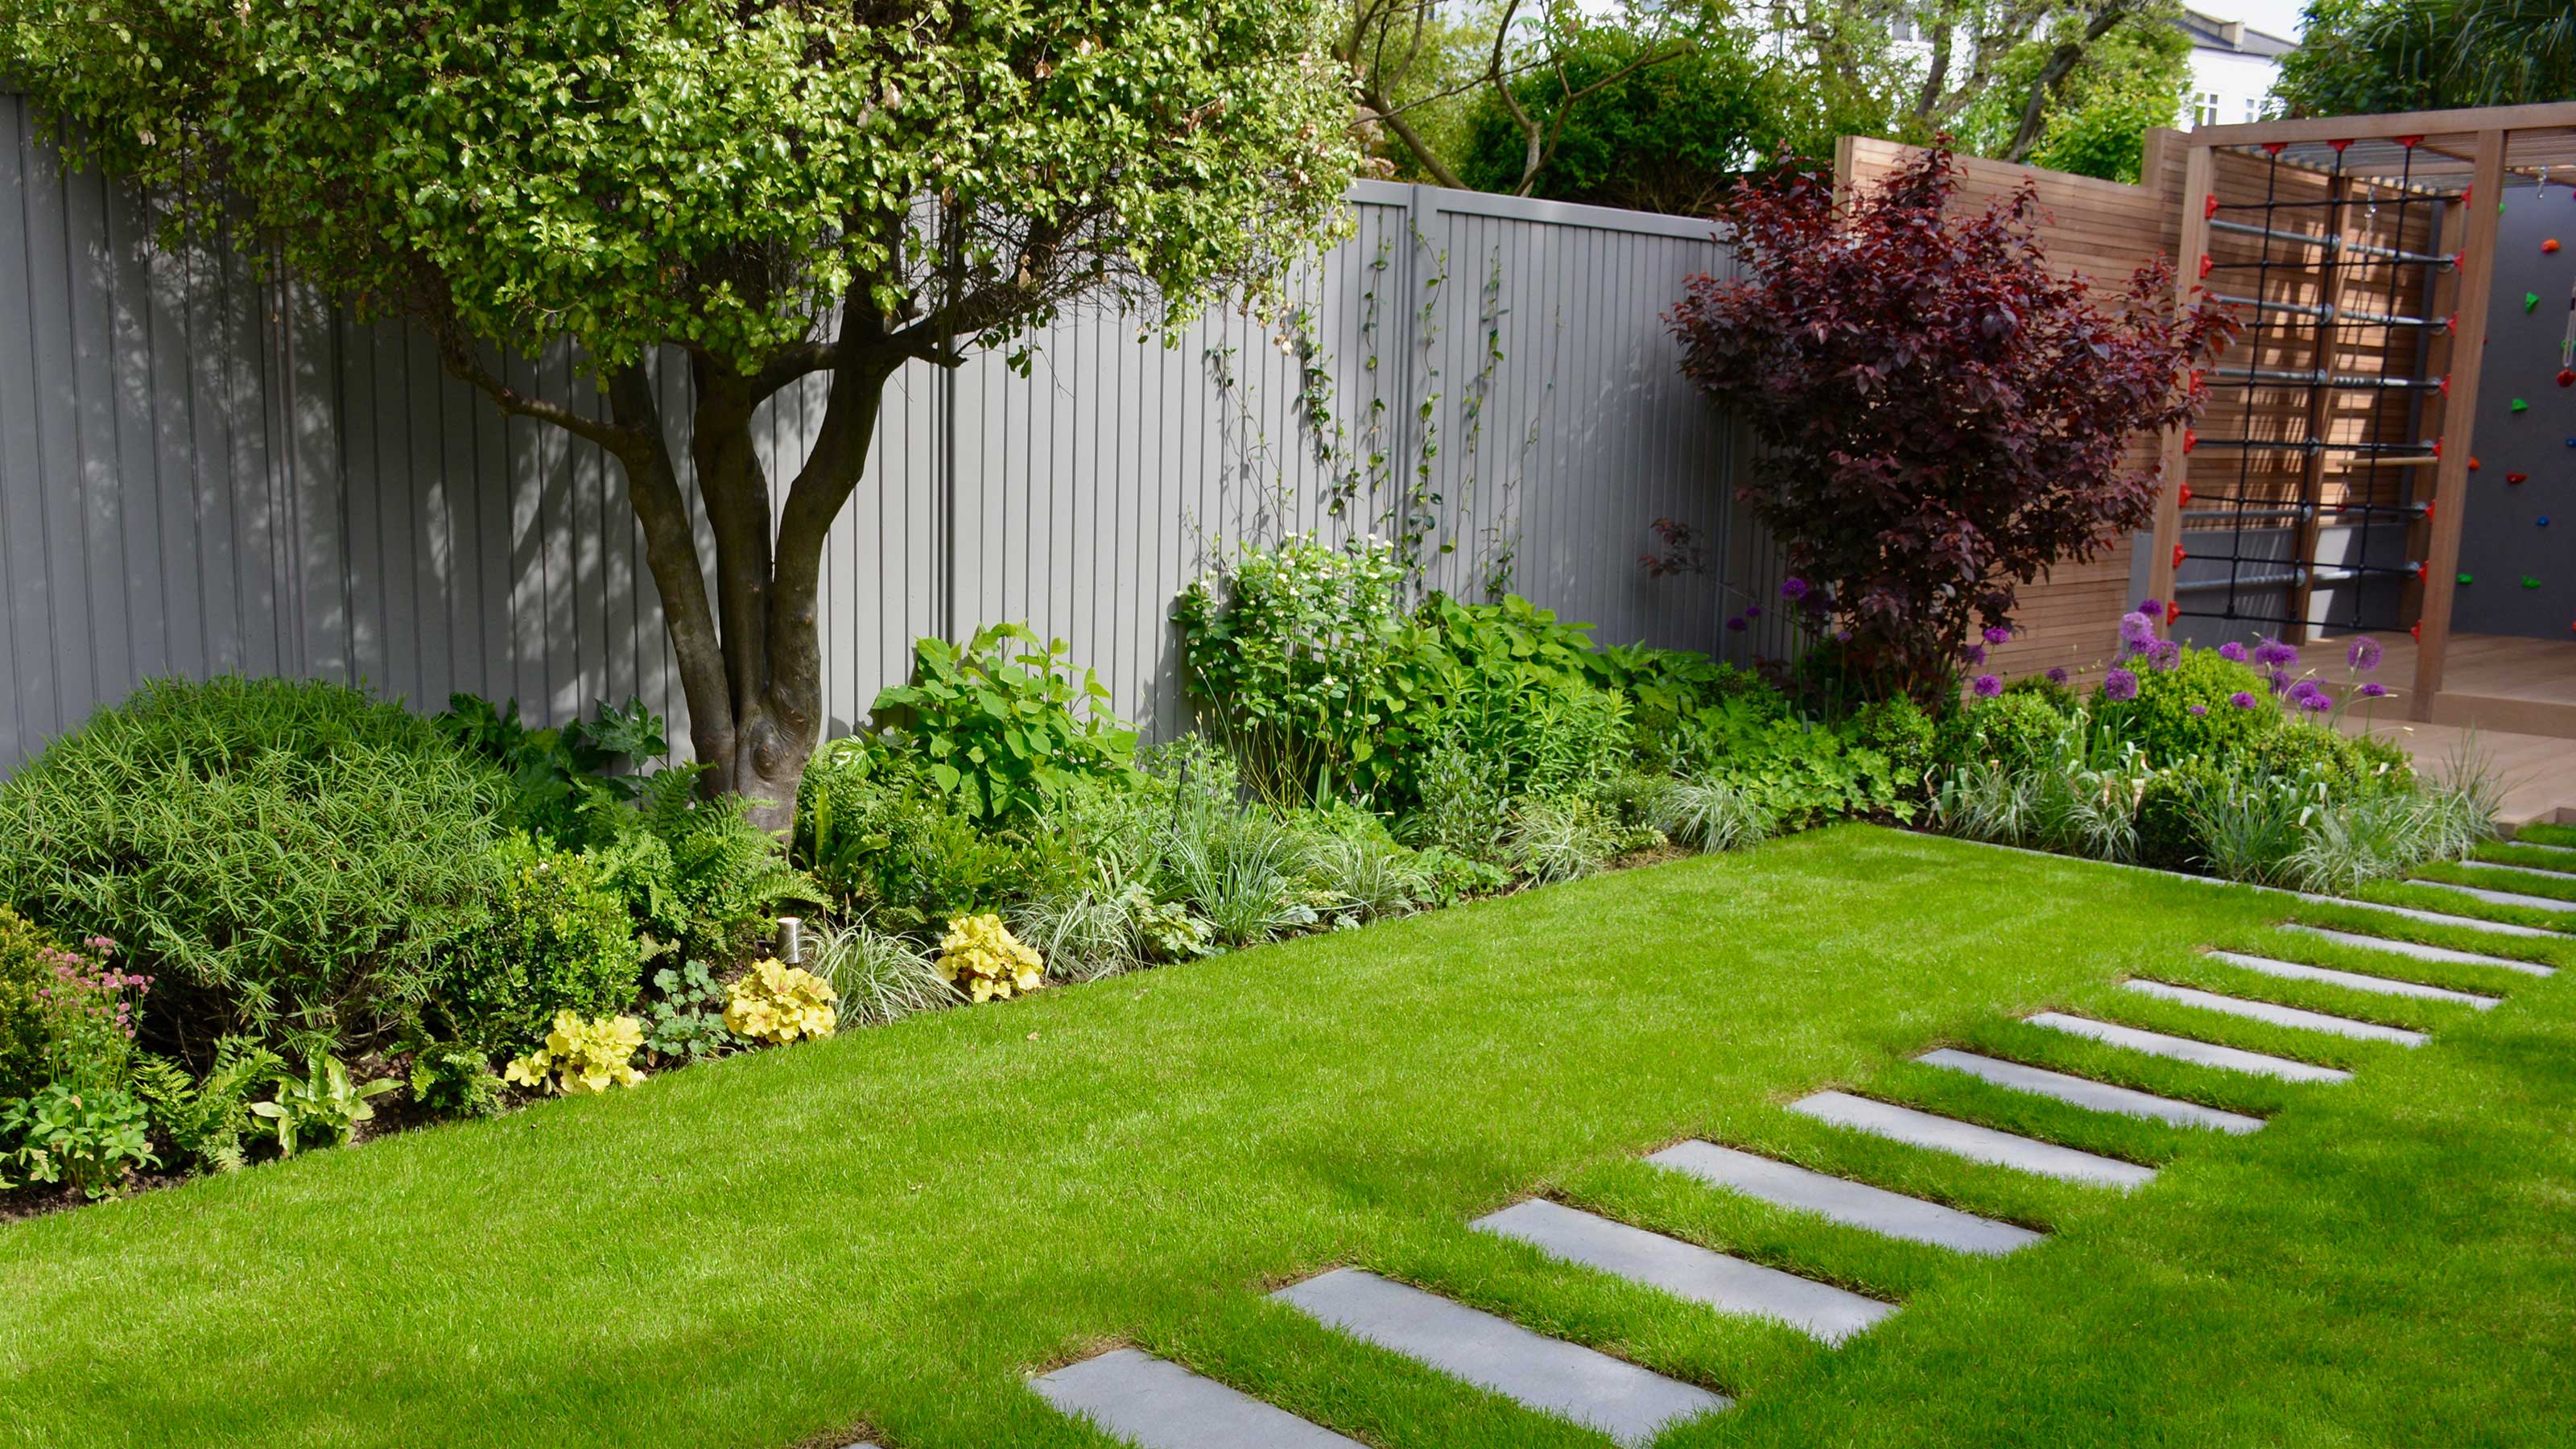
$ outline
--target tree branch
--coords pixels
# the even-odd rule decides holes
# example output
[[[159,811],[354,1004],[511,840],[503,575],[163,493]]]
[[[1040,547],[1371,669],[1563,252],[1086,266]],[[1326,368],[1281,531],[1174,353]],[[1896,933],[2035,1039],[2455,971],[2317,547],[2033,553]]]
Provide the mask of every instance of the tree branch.
[[[470,344],[450,325],[433,325],[432,331],[444,366],[451,374],[484,392],[505,412],[546,422],[593,442],[624,459],[639,440],[632,431],[619,423],[603,421],[551,401],[526,395],[508,386],[474,359]]]
[[[1374,92],[1363,93],[1363,100],[1439,185],[1453,189],[1467,189],[1464,183],[1402,115],[1399,109],[1387,105],[1385,97]]]
[[[2088,25],[2080,39],[2062,43],[2052,52],[2035,78],[2014,137],[2006,149],[2004,159],[2013,163],[2024,163],[2044,135],[2046,123],[2044,108],[2047,100],[2060,92],[2087,49],[2127,17],[2137,0],[2107,0]]]
[[[629,500],[643,531],[647,556],[677,660],[690,718],[693,752],[703,762],[728,758],[736,719],[727,689],[722,646],[710,604],[691,519],[665,436],[652,382],[640,363],[611,372],[606,385],[612,413],[636,439],[635,450],[623,456]]]

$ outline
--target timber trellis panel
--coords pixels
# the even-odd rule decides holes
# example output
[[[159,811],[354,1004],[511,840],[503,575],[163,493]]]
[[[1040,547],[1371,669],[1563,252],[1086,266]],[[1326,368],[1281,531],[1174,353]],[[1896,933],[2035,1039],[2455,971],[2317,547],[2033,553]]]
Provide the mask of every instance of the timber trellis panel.
[[[1432,583],[1471,597],[1507,559],[1511,589],[1595,626],[1600,641],[1783,653],[1786,640],[1720,631],[1722,613],[1777,586],[1772,552],[1727,504],[1733,434],[1682,382],[1663,315],[1693,273],[1729,270],[1732,255],[1706,222],[1363,181],[1350,192],[1356,234],[1296,279],[1304,332],[1215,314],[1166,347],[1114,314],[1070,318],[1043,335],[1028,379],[986,355],[949,374],[917,366],[892,382],[868,475],[831,537],[823,611],[830,732],[860,728],[877,690],[908,673],[913,639],[1023,619],[1101,672],[1123,713],[1165,733],[1187,720],[1167,611],[1174,592],[1241,541],[1365,530],[1431,447],[1424,486],[1441,497]],[[684,729],[682,702],[619,471],[587,443],[499,412],[441,370],[425,338],[402,327],[365,324],[227,250],[177,256],[151,245],[137,198],[93,175],[66,172],[20,97],[0,99],[0,589],[0,771],[151,676],[278,675],[355,679],[425,709],[469,689],[553,722],[635,693]],[[1351,457],[1383,450],[1392,476],[1340,521],[1325,511],[1332,478],[1350,466],[1303,426],[1310,359]],[[1649,579],[1638,563],[1655,518],[1693,525],[1737,576]],[[773,402],[763,439],[775,478],[820,416],[820,388]],[[570,356],[507,360],[513,385],[596,407]],[[666,411],[685,417],[685,372],[663,369]]]

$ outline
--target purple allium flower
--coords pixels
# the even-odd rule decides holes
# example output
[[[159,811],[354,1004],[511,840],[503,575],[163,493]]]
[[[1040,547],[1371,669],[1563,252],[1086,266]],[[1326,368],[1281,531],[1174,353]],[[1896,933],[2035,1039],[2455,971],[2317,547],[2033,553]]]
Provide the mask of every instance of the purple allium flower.
[[[2221,657],[2232,662],[2243,663],[2248,659],[2247,651],[2242,643],[2231,640],[2219,646],[2218,652]]]
[[[1982,644],[1969,644],[1962,649],[1962,658],[1970,666],[1982,665],[1985,661],[1986,651]]]
[[[2045,676],[2050,683],[2062,686],[2068,683],[2069,676],[2068,671],[2062,667],[2050,667]]]
[[[2177,667],[2182,656],[2182,645],[2176,640],[2161,640],[2152,645],[2148,653],[2151,668],[2159,672],[2167,672]]]
[[[2364,683],[2360,688],[2359,693],[2364,698],[2378,698],[2387,696],[2390,692],[2385,685],[2376,681]]]
[[[1849,629],[1836,630],[1833,636],[1835,642],[1847,644],[1852,641],[1853,635]]]
[[[2247,691],[2238,691],[2230,696],[2230,704],[2237,709],[2243,710],[2255,708],[2258,702],[2256,696]]]
[[[2266,672],[2271,694],[2280,695],[2289,687],[2290,679],[2286,670],[2278,667],[2273,667]]]
[[[2196,717],[2206,716],[2208,712],[2207,705],[2195,703],[2187,706],[2187,713]]]
[[[2150,616],[2161,616],[2164,611],[2164,603],[2152,597],[2140,600],[2135,612]]]
[[[1994,625],[1986,628],[1983,632],[1984,641],[1989,645],[2000,646],[2010,642],[2013,632],[2008,626]]]
[[[1747,620],[1741,616],[1733,616],[1726,621],[1726,628],[1731,631],[1742,632],[1747,628]]]
[[[2365,635],[2355,637],[2348,648],[2347,661],[2351,669],[2364,672],[2375,670],[2382,661],[2383,653],[2382,647],[2375,639]]]
[[[2333,700],[2322,691],[2296,700],[2297,707],[2303,711],[2314,713],[2328,710],[2333,707]]]
[[[2331,702],[2323,689],[2314,680],[2302,679],[2289,688],[2286,698],[2288,703],[2302,709],[2326,708]]]
[[[1760,618],[1762,611],[1759,605],[1748,605],[1744,612],[1744,616],[1748,619]]]
[[[2119,623],[2120,636],[2127,653],[2141,652],[2155,641],[2155,622],[2143,611],[2124,614]]]
[[[1979,674],[1972,683],[1972,690],[1978,697],[1992,699],[2003,693],[2003,683],[1995,674]]]
[[[2258,644],[2252,655],[2253,660],[2256,664],[2274,668],[2298,663],[2298,653],[2295,647],[2274,638],[2267,638]]]
[[[2104,697],[2114,702],[2127,702],[2136,698],[2139,688],[2138,677],[2128,669],[2115,667],[2106,672],[2101,691]]]
[[[1801,578],[1791,577],[1784,580],[1780,586],[1780,594],[1784,599],[1794,603],[1804,599],[1809,592],[1809,585]]]

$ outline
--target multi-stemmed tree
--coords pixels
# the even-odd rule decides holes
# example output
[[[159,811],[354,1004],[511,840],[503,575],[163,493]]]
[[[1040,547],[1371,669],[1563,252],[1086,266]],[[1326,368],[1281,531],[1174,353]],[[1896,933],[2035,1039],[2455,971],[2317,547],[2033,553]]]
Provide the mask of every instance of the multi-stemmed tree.
[[[713,787],[771,800],[762,818],[783,825],[822,723],[817,594],[826,533],[860,479],[886,381],[910,360],[954,366],[966,347],[1002,345],[1079,297],[1103,298],[1168,327],[1219,296],[1261,293],[1331,229],[1350,169],[1348,80],[1330,56],[1326,0],[823,0],[0,0],[5,65],[78,154],[141,183],[173,231],[205,233],[227,217],[246,224],[295,274],[371,314],[404,317],[434,336],[448,367],[500,406],[592,441],[622,464],[679,667],[693,748]],[[821,374],[829,402],[776,515],[750,423],[765,398]],[[494,348],[527,354],[568,342],[602,386],[606,417],[513,389],[489,363]],[[663,358],[687,367],[689,416],[664,418],[646,369]],[[701,560],[676,448],[692,461],[714,555]]]

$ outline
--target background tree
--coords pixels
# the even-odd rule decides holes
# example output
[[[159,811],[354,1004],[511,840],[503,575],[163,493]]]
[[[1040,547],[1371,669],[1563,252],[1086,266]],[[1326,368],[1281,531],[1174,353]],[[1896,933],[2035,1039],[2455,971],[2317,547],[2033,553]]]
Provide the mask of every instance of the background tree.
[[[2079,174],[2132,182],[2140,179],[2146,131],[2176,122],[2188,94],[2191,45],[2172,0],[2154,0],[2130,7],[2060,14],[2043,34],[2015,48],[2001,62],[1994,87],[1961,120],[1957,141],[1978,154]]]
[[[2291,114],[2305,116],[2381,113],[2561,101],[2576,98],[2576,5],[2566,0],[2311,0],[2305,9],[2301,47],[2286,58],[2274,93]]]
[[[1829,178],[1804,173],[1739,193],[1733,202],[1742,278],[1695,278],[1674,319],[1688,377],[1751,429],[1764,446],[1739,497],[1751,505],[1842,633],[1856,671],[1928,702],[1950,687],[1975,630],[2010,628],[2018,590],[2062,562],[2089,560],[2152,517],[2155,473],[2124,468],[2122,452],[2137,432],[2179,424],[2199,406],[2186,371],[2222,343],[2234,324],[2212,304],[2178,314],[2167,264],[2141,268],[2115,310],[2104,311],[2083,281],[2052,275],[2035,232],[2029,186],[1971,216],[1947,212],[1958,181],[1950,152],[1934,147],[1846,206],[1835,202]]]
[[[141,182],[172,233],[206,235],[237,214],[295,273],[370,312],[408,318],[433,335],[449,368],[503,408],[592,441],[622,464],[679,665],[694,752],[712,787],[765,798],[764,824],[783,825],[823,722],[817,600],[825,535],[861,477],[886,380],[910,360],[955,366],[968,346],[1001,346],[1075,298],[1102,297],[1169,325],[1217,294],[1262,290],[1327,231],[1350,173],[1347,78],[1329,54],[1328,0],[1097,0],[1076,4],[655,0],[0,0],[8,65],[76,154]],[[819,427],[773,510],[751,423],[765,400],[811,376],[829,388]],[[525,394],[503,382],[492,348],[532,353],[566,343],[601,381],[606,415]],[[689,415],[665,418],[648,369],[659,358],[688,369]],[[701,558],[676,458],[691,458],[714,554]]]

